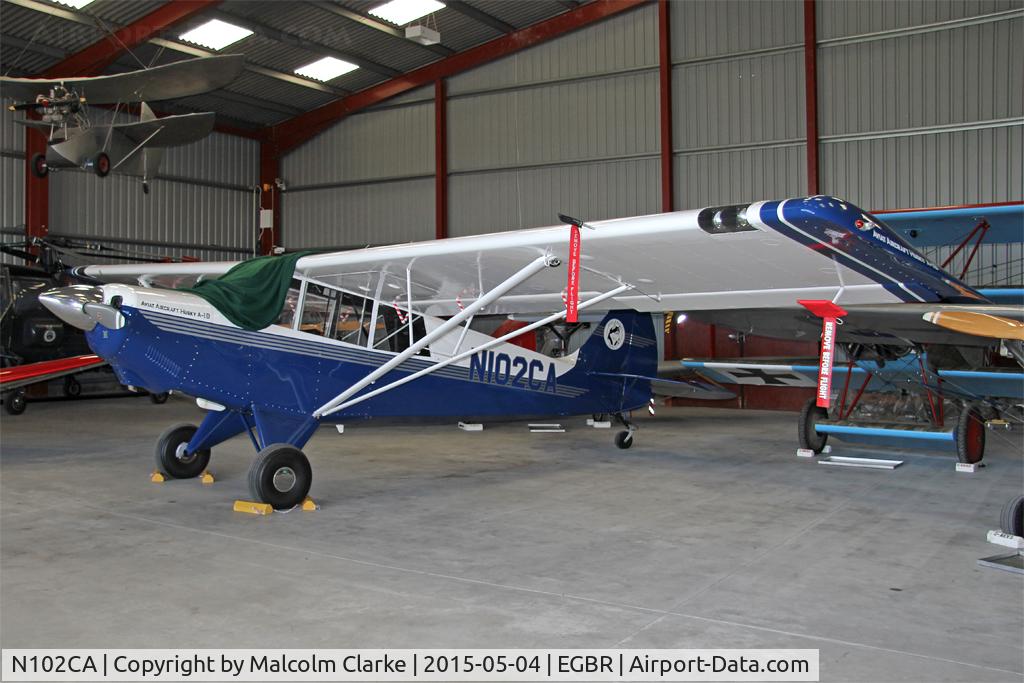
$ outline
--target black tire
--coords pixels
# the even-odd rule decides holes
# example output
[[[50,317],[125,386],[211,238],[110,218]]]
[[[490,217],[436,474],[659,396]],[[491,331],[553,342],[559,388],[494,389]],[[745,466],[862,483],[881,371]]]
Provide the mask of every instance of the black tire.
[[[1000,528],[1005,533],[1017,536],[1024,536],[1024,495],[1018,495],[1008,501],[1002,509],[1000,519]]]
[[[82,384],[75,378],[70,376],[65,378],[63,389],[64,395],[69,398],[77,398],[81,396],[82,392]]]
[[[312,470],[308,460],[302,451],[288,444],[279,443],[268,446],[259,452],[250,467],[248,475],[248,481],[250,492],[255,499],[271,505],[275,509],[290,509],[302,503],[307,496],[312,480]]]
[[[150,188],[147,182],[143,181],[142,186],[142,190],[144,194],[144,195],[148,195],[150,191]]]
[[[100,177],[105,177],[110,173],[111,167],[110,159],[106,153],[100,152],[95,158],[93,162],[93,169],[96,175]]]
[[[800,448],[812,450],[816,454],[820,454],[824,449],[828,440],[828,434],[822,434],[815,431],[815,425],[820,421],[829,419],[827,410],[816,405],[816,398],[811,398],[804,405],[801,410],[798,423],[798,437]]]
[[[633,436],[631,432],[627,431],[622,431],[617,433],[614,440],[617,447],[621,449],[629,449],[633,444]]]
[[[150,393],[149,397],[151,402],[154,404],[160,405],[166,403],[169,396],[169,392],[160,392],[158,393]]]
[[[170,478],[177,479],[185,479],[197,477],[206,470],[210,457],[210,450],[206,449],[195,452],[191,456],[184,458],[178,456],[178,447],[188,443],[198,428],[192,424],[182,423],[170,427],[161,434],[156,444],[155,455],[157,467]]]
[[[964,463],[980,463],[984,456],[986,433],[985,421],[979,406],[975,404],[966,404],[958,418],[954,432],[958,461]]]
[[[38,178],[43,178],[47,177],[49,170],[45,155],[41,153],[36,153],[31,158],[30,163],[30,167],[33,175]]]
[[[19,415],[25,412],[27,405],[27,400],[24,393],[20,391],[13,391],[5,396],[3,401],[6,412],[11,415]]]

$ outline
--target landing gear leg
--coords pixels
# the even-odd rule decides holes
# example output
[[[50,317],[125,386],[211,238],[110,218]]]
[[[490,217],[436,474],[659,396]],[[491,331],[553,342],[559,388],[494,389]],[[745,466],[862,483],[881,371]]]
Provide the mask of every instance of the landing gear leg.
[[[621,449],[629,449],[633,444],[633,436],[637,429],[636,425],[630,421],[622,413],[618,413],[613,417],[626,428],[626,431],[618,432],[615,437],[615,445]]]

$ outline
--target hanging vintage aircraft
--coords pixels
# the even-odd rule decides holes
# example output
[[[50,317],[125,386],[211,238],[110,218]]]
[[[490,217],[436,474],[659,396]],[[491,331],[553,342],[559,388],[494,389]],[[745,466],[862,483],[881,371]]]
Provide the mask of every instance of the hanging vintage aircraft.
[[[33,155],[29,166],[36,177],[44,177],[52,170],[75,167],[91,169],[102,178],[112,172],[141,177],[144,192],[148,192],[148,182],[156,176],[164,148],[189,144],[205,137],[213,130],[215,113],[207,112],[157,117],[146,102],[191,96],[222,88],[236,78],[244,67],[244,55],[220,55],[184,60],[165,65],[113,75],[40,79],[0,77],[0,93],[19,102],[8,107],[12,111],[25,111],[32,117],[18,122],[38,129],[48,137],[47,153]],[[110,123],[92,122],[88,105],[115,105]],[[140,103],[138,121],[118,123],[115,116],[131,103]]]
[[[55,290],[41,297],[51,311],[85,331],[92,350],[109,362],[124,383],[157,391],[174,390],[193,395],[210,411],[199,426],[171,426],[156,442],[158,466],[173,478],[197,477],[207,465],[212,447],[238,434],[247,434],[258,452],[248,475],[253,496],[279,509],[300,504],[309,489],[313,473],[301,449],[319,425],[376,417],[458,420],[607,413],[626,427],[615,437],[618,447],[629,448],[636,432],[628,413],[648,402],[658,363],[652,311],[740,308],[797,308],[797,299],[891,311],[907,332],[936,328],[921,318],[921,306],[985,312],[992,308],[983,296],[923,259],[896,234],[852,204],[833,197],[817,196],[596,222],[581,231],[577,224],[324,254],[291,254],[246,262],[86,267],[83,273],[109,283],[99,287]],[[482,331],[484,317],[521,315],[543,317],[497,338]],[[532,350],[510,343],[523,334],[563,326]],[[586,330],[576,323],[577,311],[604,312],[600,322]],[[160,284],[180,286],[185,278],[203,280],[188,290],[159,289]],[[977,338],[948,331],[949,343]],[[848,232],[849,239],[831,240],[828,231]]]

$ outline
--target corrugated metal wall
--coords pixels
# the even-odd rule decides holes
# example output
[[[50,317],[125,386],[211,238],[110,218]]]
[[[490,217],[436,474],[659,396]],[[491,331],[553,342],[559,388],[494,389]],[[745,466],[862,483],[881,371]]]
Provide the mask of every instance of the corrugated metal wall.
[[[657,33],[657,9],[653,4],[452,78],[448,87],[450,236],[555,224],[559,212],[595,219],[651,213],[659,209]]]
[[[312,247],[347,247],[430,239],[434,236],[434,120],[433,87],[417,89],[379,107],[348,117],[283,159],[281,174],[287,190],[282,195],[282,242],[289,248]]]
[[[49,230],[51,234],[76,238],[86,238],[100,243],[143,246],[149,251],[177,256],[184,254],[219,260],[236,258],[253,249],[256,231],[255,188],[258,182],[258,143],[247,139],[215,133],[192,145],[165,150],[159,178],[150,183],[151,189],[148,195],[143,194],[140,179],[112,174],[104,179],[81,170],[63,170],[50,176]]]
[[[818,8],[819,58],[819,114],[822,192],[841,195],[866,208],[875,209],[1016,200],[1024,194],[1022,163],[1024,148],[1024,9],[1020,2],[951,2],[944,0],[918,0],[914,2],[820,1]]]
[[[703,206],[805,194],[807,189],[802,4],[799,0],[749,0],[724,2],[709,1],[670,3],[673,76],[673,128],[675,203],[677,208],[698,208]]]

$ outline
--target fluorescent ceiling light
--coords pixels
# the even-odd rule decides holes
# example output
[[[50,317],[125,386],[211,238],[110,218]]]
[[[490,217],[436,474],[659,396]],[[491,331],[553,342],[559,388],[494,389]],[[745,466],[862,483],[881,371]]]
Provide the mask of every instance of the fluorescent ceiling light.
[[[348,73],[358,68],[357,65],[329,56],[295,69],[296,74],[312,79],[325,82],[333,79],[343,74]]]
[[[369,13],[399,26],[407,24],[414,20],[446,7],[443,3],[436,0],[393,0],[369,10]]]
[[[71,7],[75,9],[80,9],[94,1],[95,0],[56,0],[61,4]]]
[[[179,36],[180,40],[203,46],[215,50],[219,50],[253,34],[250,30],[217,19],[213,19]]]

